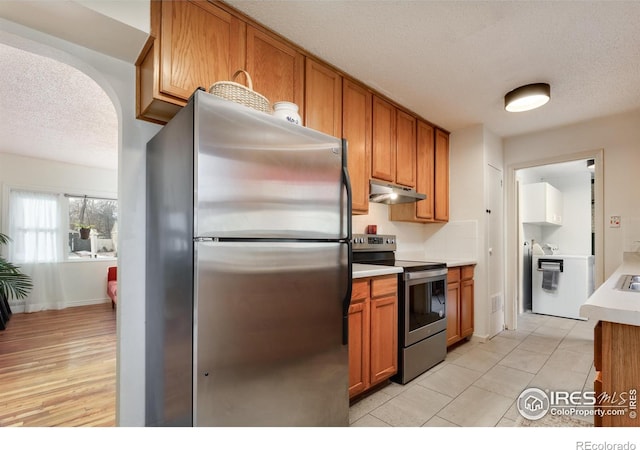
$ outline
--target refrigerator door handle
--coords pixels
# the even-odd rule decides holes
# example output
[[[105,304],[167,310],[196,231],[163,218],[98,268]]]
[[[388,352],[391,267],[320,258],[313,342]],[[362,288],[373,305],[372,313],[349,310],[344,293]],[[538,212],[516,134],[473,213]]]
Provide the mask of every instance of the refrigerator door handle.
[[[343,334],[342,341],[343,345],[348,345],[349,341],[348,336],[348,317],[352,292],[353,277],[352,270],[352,244],[350,239],[347,245],[348,245],[348,265],[347,288],[345,296],[343,300],[343,328],[342,326]]]
[[[351,219],[352,205],[352,193],[350,179],[348,172],[347,157],[347,140],[342,138],[342,157],[343,155],[342,180],[343,184],[346,190],[347,202],[347,236],[346,236],[348,248],[348,265],[347,288],[345,296],[343,300],[343,326],[342,341],[343,345],[348,345],[349,340],[348,331],[348,316],[352,291],[353,278],[352,271],[352,223]]]
[[[351,218],[352,210],[352,191],[350,179],[348,171],[347,158],[347,140],[343,138],[342,141],[342,182],[346,192],[347,210],[346,218],[347,224],[347,234],[345,237],[350,243],[352,238],[352,222]]]

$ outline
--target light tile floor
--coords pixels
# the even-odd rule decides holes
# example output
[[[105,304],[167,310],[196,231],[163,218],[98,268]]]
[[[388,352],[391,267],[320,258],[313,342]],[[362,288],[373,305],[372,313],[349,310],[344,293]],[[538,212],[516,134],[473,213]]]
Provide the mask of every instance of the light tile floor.
[[[526,387],[536,387],[541,389],[575,391],[592,390],[595,373],[593,366],[593,321],[582,321],[527,313],[519,317],[517,330],[505,330],[485,343],[472,340],[452,349],[444,361],[404,386],[392,383],[353,404],[350,409],[350,426],[416,427],[425,426],[445,427],[466,426],[517,426],[520,418],[515,401]],[[575,417],[593,424],[592,417]]]

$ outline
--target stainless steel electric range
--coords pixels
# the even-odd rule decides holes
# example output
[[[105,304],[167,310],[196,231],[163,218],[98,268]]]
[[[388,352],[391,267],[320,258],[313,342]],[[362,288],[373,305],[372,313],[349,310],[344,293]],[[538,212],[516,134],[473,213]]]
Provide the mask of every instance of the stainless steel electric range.
[[[398,274],[398,303],[399,307],[398,342],[398,372],[391,380],[404,385],[443,360],[446,355],[446,326],[447,268],[445,263],[413,260],[399,260],[395,258],[396,244],[396,235],[353,234],[353,263],[360,263],[401,267],[404,271]]]

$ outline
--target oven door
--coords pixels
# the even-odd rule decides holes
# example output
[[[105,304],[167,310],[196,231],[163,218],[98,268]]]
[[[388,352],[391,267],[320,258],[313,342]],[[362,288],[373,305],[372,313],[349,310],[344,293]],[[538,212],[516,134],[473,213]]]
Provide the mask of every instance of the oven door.
[[[447,269],[437,270],[438,271],[410,272],[404,273],[404,303],[403,307],[404,313],[404,346],[407,347],[446,329],[446,310],[447,292],[446,277]]]

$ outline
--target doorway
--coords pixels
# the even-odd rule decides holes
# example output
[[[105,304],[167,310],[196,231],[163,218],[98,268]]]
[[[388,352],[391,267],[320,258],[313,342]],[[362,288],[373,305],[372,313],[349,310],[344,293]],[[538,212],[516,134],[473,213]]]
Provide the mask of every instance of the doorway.
[[[507,290],[510,300],[505,307],[506,328],[517,329],[517,315],[532,309],[532,271],[531,262],[535,244],[535,252],[548,254],[593,255],[593,283],[596,289],[603,281],[603,214],[602,210],[603,192],[602,173],[603,149],[591,151],[555,158],[530,162],[510,167],[509,174],[509,189],[507,197],[510,213],[507,219]],[[526,190],[525,185],[546,184],[560,192],[560,197],[564,199],[559,220],[552,219],[524,218],[520,216],[524,201],[522,193]]]
[[[490,304],[490,335],[493,336],[501,332],[504,328],[505,323],[504,304],[504,299],[503,232],[503,174],[501,169],[487,165],[487,223],[487,243],[488,251],[487,262],[488,284]]]
[[[3,231],[9,231],[9,191],[45,193],[50,199],[52,214],[51,243],[57,251],[44,264],[29,261],[34,289],[26,300],[17,300],[11,305],[15,312],[34,312],[34,314],[14,315],[4,333],[15,338],[16,345],[25,345],[32,358],[47,356],[60,369],[55,376],[68,377],[64,383],[69,396],[80,390],[93,394],[98,387],[104,390],[104,397],[90,397],[85,408],[80,402],[74,403],[64,416],[67,424],[85,424],[91,407],[99,408],[104,420],[100,425],[114,425],[116,421],[116,315],[108,301],[105,288],[108,267],[117,263],[113,256],[98,255],[98,251],[113,245],[113,237],[96,233],[89,246],[92,256],[69,253],[75,228],[70,217],[70,198],[80,196],[116,199],[118,191],[118,164],[120,141],[119,119],[121,115],[119,104],[111,89],[99,72],[76,57],[37,42],[6,34],[0,34],[0,59],[8,79],[2,89],[6,119],[2,129],[5,148],[0,157],[0,184],[4,185],[0,204]],[[48,323],[58,324],[56,338],[60,337],[60,326],[65,328],[59,347],[60,351],[49,354],[59,342],[50,336],[45,329],[29,328],[29,336],[20,333],[20,321],[35,321],[41,314],[48,318]],[[28,391],[14,391],[13,406],[22,409],[27,396],[49,395],[53,398],[51,385],[34,377],[34,388]],[[92,379],[91,365],[87,361],[99,363],[100,375]],[[67,406],[51,399],[52,409],[58,413]],[[41,426],[60,424],[51,419],[42,414]],[[79,348],[90,348],[91,352],[72,352],[63,350],[75,346]],[[54,372],[35,369],[31,372],[51,378]],[[73,379],[62,369],[74,366]],[[36,212],[40,207],[32,202],[28,205]],[[78,333],[69,332],[72,327],[78,327]],[[113,231],[113,223],[104,228]],[[100,225],[92,223],[97,232]]]

